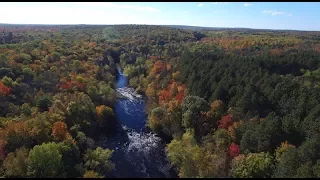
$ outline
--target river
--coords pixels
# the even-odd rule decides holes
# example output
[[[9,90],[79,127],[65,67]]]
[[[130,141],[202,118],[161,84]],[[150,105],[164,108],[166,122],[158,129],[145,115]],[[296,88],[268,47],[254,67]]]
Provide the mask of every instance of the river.
[[[128,178],[166,178],[177,177],[166,158],[164,151],[165,145],[162,139],[145,127],[147,117],[144,110],[144,97],[138,94],[131,88],[127,87],[128,81],[126,76],[122,74],[121,69],[118,67],[117,88],[117,92],[126,98],[118,98],[115,108],[115,114],[119,122],[114,133],[111,136],[103,137],[102,142],[102,147],[114,150],[111,161],[115,164],[115,170],[107,175],[105,177]]]

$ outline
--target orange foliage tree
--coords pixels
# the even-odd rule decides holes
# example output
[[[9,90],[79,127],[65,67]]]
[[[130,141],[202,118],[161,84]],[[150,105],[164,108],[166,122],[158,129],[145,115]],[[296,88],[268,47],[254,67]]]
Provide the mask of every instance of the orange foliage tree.
[[[164,64],[161,60],[157,60],[159,61],[156,61],[152,70],[151,69],[151,73],[155,75],[156,74],[158,74],[163,71],[165,67],[164,68]]]
[[[55,122],[52,127],[52,135],[56,140],[60,140],[60,141],[64,140],[69,136],[70,136],[69,132],[68,132],[66,123],[65,123],[61,121],[57,121],[59,122]]]
[[[29,129],[24,121],[19,121],[21,122],[12,122],[8,123],[6,127],[3,131],[4,132],[4,136],[7,137],[8,134],[15,134],[20,136],[21,137],[26,137],[30,135],[31,134],[30,129]]]
[[[164,89],[160,91],[159,96],[159,104],[162,104],[167,102],[170,101],[171,98],[170,91],[166,89]]]
[[[31,134],[30,130],[29,130],[24,121],[19,121],[21,122],[9,122],[5,127],[4,129],[0,128],[0,160],[4,160],[3,159],[5,156],[5,148],[8,142],[8,137],[10,134],[11,138],[13,136],[17,137],[15,138],[22,141],[19,142],[21,143],[24,141],[23,138],[29,137]]]

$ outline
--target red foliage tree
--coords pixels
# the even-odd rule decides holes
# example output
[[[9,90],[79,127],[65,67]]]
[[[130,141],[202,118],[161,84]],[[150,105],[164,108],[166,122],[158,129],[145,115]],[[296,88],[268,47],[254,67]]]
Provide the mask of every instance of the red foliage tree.
[[[233,143],[229,146],[229,149],[228,147],[230,157],[233,158],[239,155],[240,153],[240,148],[237,144]]]
[[[178,93],[175,97],[175,98],[179,103],[180,104],[181,104],[184,98],[184,91],[182,91],[178,92]]]
[[[10,90],[12,89],[6,86],[1,82],[0,83],[0,95],[10,95],[12,91]]]
[[[166,103],[170,101],[171,97],[170,91],[165,89],[161,91],[159,95],[159,104]]]
[[[181,104],[184,98],[185,94],[185,87],[182,83],[182,85],[179,85],[178,88],[178,92],[176,96],[175,95],[175,99],[180,103],[178,104]]]
[[[227,128],[233,124],[233,118],[231,114],[229,114],[227,115],[222,117],[220,121],[216,122],[218,123],[218,128],[229,129]]]
[[[81,83],[73,81],[69,81],[64,83],[63,83],[59,85],[60,88],[65,89],[72,89],[73,87],[77,87],[79,90],[84,91],[85,87],[85,84],[83,83]]]

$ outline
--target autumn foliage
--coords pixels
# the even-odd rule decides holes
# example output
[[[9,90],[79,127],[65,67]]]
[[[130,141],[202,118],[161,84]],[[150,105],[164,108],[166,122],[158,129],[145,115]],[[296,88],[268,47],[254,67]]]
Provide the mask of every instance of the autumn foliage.
[[[25,122],[23,121],[19,121],[21,122],[12,122],[8,123],[5,129],[4,129],[2,134],[1,135],[1,136],[6,138],[8,135],[9,134],[15,134],[21,136],[21,137],[25,137],[31,135],[32,133]]]
[[[19,122],[12,122],[8,123],[4,129],[0,129],[0,160],[4,158],[5,156],[5,149],[6,145],[8,142],[8,137],[9,135],[13,136],[17,136],[18,138],[27,137],[32,135],[32,132],[28,127],[25,122],[21,121]]]
[[[67,81],[69,82],[62,83],[59,85],[57,86],[63,89],[73,89],[71,88],[76,87],[83,91],[85,88],[85,87],[84,83],[80,83],[75,81]]]
[[[150,58],[152,61],[156,61],[157,57],[158,56],[150,56]]]
[[[152,131],[160,132],[172,140],[167,146],[167,156],[181,177],[203,177],[207,178],[224,177],[275,177],[273,172],[289,177],[320,177],[320,161],[317,152],[319,146],[317,122],[320,101],[318,89],[320,79],[318,58],[320,50],[319,33],[315,32],[306,33],[302,32],[243,30],[198,30],[184,30],[180,29],[137,25],[122,25],[115,28],[121,35],[120,39],[112,41],[105,37],[105,26],[78,26],[74,27],[46,26],[6,26],[0,26],[0,177],[10,178],[9,168],[14,176],[29,177],[45,176],[98,178],[107,173],[103,167],[111,153],[98,149],[93,152],[93,147],[100,146],[93,140],[101,134],[113,131],[118,120],[114,111],[117,96],[117,66],[128,72],[128,87],[135,88],[137,93],[148,96],[143,100],[148,116],[148,124]],[[29,156],[11,155],[23,146]],[[25,160],[29,160],[24,168],[26,172],[20,176],[18,170]],[[45,174],[45,170],[52,171],[51,175]],[[194,96],[193,100],[188,101],[188,96]]]
[[[288,141],[284,141],[286,142],[281,142],[281,145],[277,148],[275,152],[276,156],[276,159],[278,159],[282,153],[286,152],[289,148],[297,148],[293,145],[288,143]]]
[[[67,129],[67,125],[64,122],[58,121],[59,122],[55,122],[52,127],[52,135],[55,139],[59,140],[63,140],[67,138],[69,136],[70,136]]]
[[[101,106],[97,106],[96,109],[96,110],[98,117],[102,117],[104,115],[102,114],[105,107],[104,105],[99,105]]]
[[[171,66],[172,68],[171,64],[167,63],[166,67],[167,71],[171,71]]]
[[[227,128],[233,124],[233,118],[231,114],[229,114],[227,115],[222,117],[220,121],[218,121],[218,128],[229,129]]]
[[[6,86],[1,82],[0,83],[0,95],[6,95],[4,96],[9,95],[10,95],[12,91],[11,88],[10,88]]]
[[[159,96],[159,104],[167,103],[171,100],[173,99],[177,100],[181,105],[182,102],[184,97],[184,93],[185,89],[184,85],[179,85],[175,82],[174,82],[170,84],[169,84],[167,89],[164,89],[160,91]]]
[[[89,45],[87,46],[92,47],[96,47],[97,43],[95,42],[91,42],[87,44]]]
[[[164,64],[163,61],[159,60],[157,61],[156,61],[152,70],[151,69],[151,73],[155,75],[156,74],[158,74],[163,71],[165,67],[164,68]]]
[[[112,123],[114,119],[114,114],[112,108],[109,107],[104,105],[101,105],[96,107],[97,118],[97,122],[102,126],[106,123],[110,125],[110,123]]]
[[[0,160],[3,160],[5,157],[5,149],[6,141],[5,141],[1,139],[0,140]]]
[[[239,155],[240,153],[240,148],[237,144],[233,143],[229,146],[228,151],[229,149],[229,155],[232,159],[233,158]]]
[[[161,90],[159,94],[159,104],[161,104],[167,102],[171,99],[170,91],[169,91],[165,89],[163,90]]]

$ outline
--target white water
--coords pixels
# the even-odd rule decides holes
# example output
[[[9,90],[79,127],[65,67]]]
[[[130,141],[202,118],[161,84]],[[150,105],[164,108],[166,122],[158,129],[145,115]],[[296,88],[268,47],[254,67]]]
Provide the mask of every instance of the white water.
[[[132,102],[136,101],[137,99],[138,97],[138,99],[142,98],[142,95],[136,93],[134,89],[132,88],[125,87],[121,88],[117,88],[116,91],[121,94],[121,95],[125,97]]]
[[[161,139],[154,134],[152,133],[138,133],[134,131],[130,131],[132,132],[128,132],[128,136],[130,141],[127,151],[136,151],[144,153],[145,155],[149,155],[150,151],[154,148],[157,148],[159,143]]]
[[[117,92],[126,99],[119,99],[116,109],[116,114],[121,123],[121,130],[119,130],[125,134],[118,134],[114,137],[104,138],[103,143],[108,147],[114,150],[114,161],[116,164],[115,177],[164,177],[168,178],[171,176],[169,172],[171,165],[165,160],[164,151],[164,145],[160,137],[151,132],[145,132],[144,128],[146,119],[144,109],[143,96],[136,93],[134,89],[126,87],[117,88]]]

